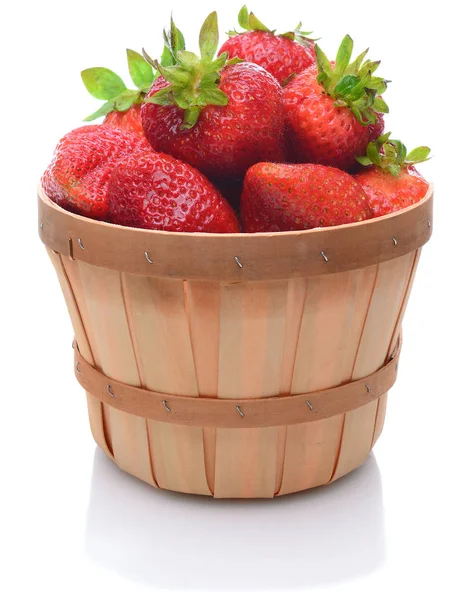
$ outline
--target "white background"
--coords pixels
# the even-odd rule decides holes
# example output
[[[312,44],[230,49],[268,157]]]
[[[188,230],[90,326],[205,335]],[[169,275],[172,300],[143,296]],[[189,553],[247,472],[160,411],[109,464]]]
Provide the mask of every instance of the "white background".
[[[8,3],[1,16],[0,168],[2,173],[0,254],[2,263],[1,326],[1,468],[0,595],[8,600],[45,595],[49,598],[233,598],[244,592],[246,598],[420,598],[438,594],[455,599],[469,598],[470,476],[470,281],[469,60],[465,46],[468,20],[457,1],[448,1],[439,8],[432,2],[363,3],[337,0],[331,3],[290,1],[283,6],[255,0],[249,5],[266,24],[287,31],[300,20],[322,38],[322,48],[332,55],[345,32],[353,35],[358,52],[369,45],[371,58],[382,58],[381,73],[393,81],[386,95],[392,111],[387,126],[409,146],[430,144],[434,157],[421,171],[437,186],[433,241],[424,249],[404,325],[404,345],[398,382],[391,393],[385,430],[369,460],[360,470],[329,487],[271,501],[218,501],[159,492],[120,472],[95,446],[89,431],[84,394],[74,379],[72,364],[72,331],[55,274],[37,237],[35,187],[59,138],[99,105],[83,89],[79,72],[90,66],[106,66],[125,74],[125,47],[160,54],[162,29],[167,23],[170,9],[189,40],[197,40],[197,27],[214,7],[220,11],[221,32],[235,26],[239,6],[213,1],[160,3],[142,0],[138,3],[82,0],[76,3],[44,0],[40,2]]]

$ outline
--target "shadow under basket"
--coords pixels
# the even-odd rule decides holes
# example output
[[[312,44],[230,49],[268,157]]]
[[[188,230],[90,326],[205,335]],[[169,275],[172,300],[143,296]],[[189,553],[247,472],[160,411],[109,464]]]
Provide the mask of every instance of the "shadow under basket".
[[[390,215],[354,224],[306,231],[269,234],[187,234],[133,229],[99,222],[69,213],[53,203],[39,189],[39,232],[58,275],[75,333],[75,373],[86,392],[91,428],[95,441],[120,468],[158,488],[188,493],[236,498],[274,497],[330,483],[361,465],[382,432],[388,391],[395,381],[400,348],[401,324],[422,247],[432,233],[432,187],[421,202]]]

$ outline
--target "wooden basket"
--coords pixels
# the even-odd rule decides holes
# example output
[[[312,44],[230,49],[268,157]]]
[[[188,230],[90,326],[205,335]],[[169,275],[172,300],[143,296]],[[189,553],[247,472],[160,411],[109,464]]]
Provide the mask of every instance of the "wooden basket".
[[[62,210],[39,191],[39,232],[56,269],[75,332],[75,366],[77,378],[86,390],[91,429],[96,442],[119,467],[154,486],[169,490],[220,497],[273,497],[329,483],[362,465],[382,430],[389,387],[395,382],[400,345],[401,324],[422,247],[432,232],[432,188],[420,203],[391,215],[356,224],[298,232],[270,234],[181,234],[125,228],[87,219]]]

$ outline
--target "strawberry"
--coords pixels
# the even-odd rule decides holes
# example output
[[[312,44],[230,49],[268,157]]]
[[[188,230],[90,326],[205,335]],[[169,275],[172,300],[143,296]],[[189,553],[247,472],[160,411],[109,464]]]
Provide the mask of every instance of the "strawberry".
[[[371,134],[369,126],[378,122],[377,114],[388,112],[388,107],[379,95],[385,91],[387,82],[383,79],[372,75],[380,62],[364,61],[367,51],[363,52],[349,65],[353,48],[353,40],[346,35],[338,51],[334,67],[317,44],[316,48],[317,64],[309,67],[287,84],[283,91],[287,130],[292,157],[295,162],[309,162],[333,166],[347,170],[355,167],[355,157],[365,152]]]
[[[120,159],[144,147],[144,140],[136,134],[104,125],[82,126],[70,132],[62,138],[57,146],[51,163],[44,174],[41,181],[44,191],[49,198],[64,208],[78,214],[103,220],[107,215],[108,209],[107,192],[112,169]]]
[[[315,63],[314,41],[308,37],[312,32],[301,32],[301,22],[293,31],[277,35],[274,30],[270,30],[254,16],[254,12],[249,14],[245,5],[239,13],[238,18],[239,24],[245,32],[230,31],[227,35],[231,36],[222,46],[219,53],[227,52],[230,58],[237,57],[261,66],[274,76],[281,85],[294,73],[299,73],[309,66]]]
[[[380,113],[376,113],[376,122],[368,125],[368,142],[374,141],[383,134],[384,130],[384,116]]]
[[[110,221],[116,224],[133,227],[181,232],[234,233],[239,231],[239,225],[234,212],[227,202],[206,177],[194,168],[181,161],[163,153],[157,153],[153,152],[138,152],[123,159],[113,171],[109,187]]]
[[[140,116],[140,104],[133,104],[130,108],[125,111],[113,111],[107,114],[103,122],[105,124],[114,127],[122,128],[128,131],[131,131],[140,135],[145,138]]]
[[[428,160],[430,148],[423,146],[415,149],[408,153],[406,147],[398,140],[389,140],[390,132],[379,137],[376,141],[368,144],[366,156],[358,157],[358,162],[366,168],[354,176],[357,182],[361,184],[367,196],[375,217],[382,216],[414,204],[422,199],[427,192],[429,184],[417,171],[413,165]]]
[[[226,52],[213,60],[218,44],[217,16],[213,11],[205,21],[200,34],[200,48],[201,58],[192,53],[174,49],[172,30],[166,37],[176,62],[175,66],[164,67],[155,60],[154,64],[161,74],[154,83],[141,108],[141,118],[145,134],[153,148],[181,159],[202,171],[210,178],[242,178],[246,170],[252,165],[263,160],[279,161],[284,159],[284,116],[280,84],[268,72],[258,65],[240,62],[237,58],[229,60]]]
[[[362,188],[350,175],[336,168],[311,164],[284,164],[260,163],[250,168],[245,176],[241,204],[241,220],[244,232],[271,232],[309,229],[317,227],[332,226],[364,220],[372,217],[372,212]]]

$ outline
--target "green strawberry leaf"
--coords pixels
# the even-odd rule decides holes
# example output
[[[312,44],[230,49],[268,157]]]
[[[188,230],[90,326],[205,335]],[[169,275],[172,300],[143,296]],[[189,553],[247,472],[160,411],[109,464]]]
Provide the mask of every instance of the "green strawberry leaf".
[[[163,67],[171,66],[171,65],[175,64],[174,58],[171,52],[167,46],[164,46],[164,48],[161,56],[160,63]],[[149,64],[154,64],[154,60],[152,59],[150,60],[153,61]],[[149,62],[150,61],[146,58],[147,62]]]
[[[186,71],[191,72],[195,70],[198,66],[200,60],[197,55],[190,51],[182,50],[177,53],[178,58],[178,62]]]
[[[209,62],[213,59],[218,47],[219,39],[217,14],[214,10],[205,20],[200,31],[199,40],[199,44],[201,59]]]
[[[429,160],[430,148],[425,146],[420,146],[409,152],[405,158],[406,163],[416,163],[423,162]]]
[[[133,82],[139,90],[145,89],[149,89],[152,84],[154,77],[154,72],[152,68],[142,55],[130,49],[127,49],[127,57],[129,73]]]
[[[239,24],[243,29],[248,31],[250,29],[249,20],[249,13],[246,5],[244,5],[240,10],[238,16],[238,22]]]
[[[114,111],[114,102],[110,100],[104,104],[96,111],[90,115],[83,120],[88,122],[104,116],[108,114],[109,113]]]
[[[218,71],[211,71],[204,74],[201,78],[199,88],[204,92],[214,89],[220,91],[217,86],[220,81],[220,76]]]
[[[164,67],[159,64],[158,69],[160,73],[169,83],[174,84],[180,86],[187,86],[190,82],[190,73],[183,68],[179,65],[173,65],[169,67]]]
[[[319,68],[319,75],[325,75],[325,82],[328,79],[333,78],[334,71],[329,60],[325,54],[320,47],[316,44],[315,49],[317,64]]]
[[[353,50],[353,42],[352,38],[347,34],[342,41],[336,56],[335,67],[335,71],[340,74],[343,74],[348,66],[349,65]]]
[[[398,177],[401,170],[405,165],[409,165],[428,160],[430,148],[423,146],[415,149],[408,154],[405,145],[399,140],[390,139],[390,133],[388,132],[379,137],[374,141],[369,143],[367,147],[367,156],[356,157],[356,160],[363,166],[375,165],[385,172],[389,173],[396,177]]]
[[[114,102],[116,110],[122,112],[127,110],[134,104],[138,103],[141,93],[139,90],[127,90],[121,94],[116,98]]]
[[[183,129],[191,129],[197,123],[201,110],[202,109],[198,107],[193,106],[184,111],[184,122],[182,126]]]
[[[215,71],[220,71],[228,62],[228,54],[227,52],[223,52],[214,60],[208,65],[208,68]],[[237,62],[241,60],[239,59]],[[231,63],[234,64],[236,63]]]
[[[369,166],[373,164],[373,163],[368,157],[364,156],[360,157],[358,157],[356,158],[357,162],[363,166]]]
[[[386,90],[388,81],[372,75],[378,67],[381,62],[365,60],[368,49],[361,53],[353,62],[349,64],[353,49],[353,41],[348,35],[343,38],[336,57],[334,69],[319,45],[315,45],[318,69],[317,81],[334,100],[337,107],[348,107],[359,122],[365,126],[377,121],[376,113],[388,112],[387,104],[378,96]]]
[[[387,169],[393,176],[397,178],[399,175],[401,167],[397,164],[389,164],[387,167]]]
[[[226,94],[217,88],[212,88],[214,89],[209,89],[203,92],[202,96],[205,104],[209,104],[221,106],[226,106],[228,102],[228,98]]]
[[[149,97],[144,99],[144,103],[150,103],[165,106],[170,106],[175,104],[172,91],[172,86],[167,86]]]
[[[373,164],[379,164],[381,161],[381,159],[378,147],[373,143],[369,143],[367,147],[367,157],[371,162]]]
[[[343,98],[350,95],[355,89],[361,81],[358,76],[354,75],[345,75],[337,84],[334,89],[334,94],[339,98]]]
[[[258,31],[269,32],[271,31],[257,18],[253,12],[252,11],[249,15],[249,29],[254,31]]]
[[[364,51],[349,65],[347,67],[344,71],[345,74],[353,74],[358,72],[363,61],[365,57],[369,50],[370,49],[367,49]]]
[[[122,79],[114,72],[106,68],[100,67],[86,69],[81,72],[82,81],[91,95],[98,99],[105,100],[110,100],[116,97],[122,92],[126,90],[126,87]]]
[[[312,31],[303,31],[301,22],[300,21],[295,29],[281,34],[276,34],[276,29],[270,29],[256,17],[253,12],[249,12],[245,4],[240,10],[238,14],[238,23],[241,28],[246,31],[257,31],[271,33],[297,42],[304,46],[310,46],[315,39],[311,38]],[[240,34],[235,28],[226,33],[231,37]]]

